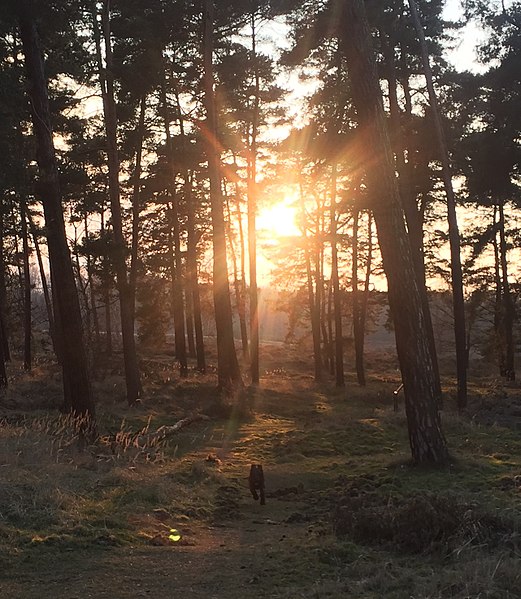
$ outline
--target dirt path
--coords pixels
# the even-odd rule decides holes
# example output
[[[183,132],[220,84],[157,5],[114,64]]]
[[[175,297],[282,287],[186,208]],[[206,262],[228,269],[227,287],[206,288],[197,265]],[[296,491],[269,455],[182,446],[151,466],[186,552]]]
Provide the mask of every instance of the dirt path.
[[[305,507],[282,502],[274,499],[263,509],[254,503],[246,517],[217,526],[187,526],[179,529],[184,536],[179,543],[171,546],[114,548],[74,551],[57,550],[50,547],[27,552],[20,560],[15,560],[3,575],[0,584],[1,596],[13,599],[40,599],[45,596],[60,599],[121,599],[133,597],[187,597],[195,599],[241,599],[252,593],[257,597],[305,597],[310,595],[302,591],[303,578],[308,579],[311,586],[318,573],[311,572],[308,565],[304,571],[298,566],[298,555],[309,533],[309,523],[282,522],[281,517],[286,511],[290,520],[295,507]]]
[[[53,500],[53,525],[44,530],[35,525],[22,538],[8,541],[17,549],[4,560],[0,554],[0,598],[19,599],[126,599],[143,597],[205,599],[242,599],[252,596],[273,599],[295,599],[301,597],[358,597],[343,590],[346,560],[359,558],[339,554],[332,534],[328,498],[335,479],[348,468],[360,440],[381,434],[370,422],[353,422],[353,407],[339,396],[332,399],[311,387],[308,379],[284,380],[277,378],[273,386],[262,390],[256,398],[256,417],[242,422],[230,417],[228,421],[195,423],[174,439],[176,456],[158,464],[96,463],[75,455],[65,465],[50,465],[45,479],[31,466],[29,470],[35,480],[49,481],[49,490],[39,498],[44,517],[46,496]],[[249,464],[262,461],[266,477],[267,505],[261,506],[251,498],[247,483]],[[178,543],[167,540],[170,527],[179,531],[182,538]],[[373,407],[364,403],[360,416],[373,416]],[[32,510],[30,497],[25,497],[28,511]],[[34,542],[39,529],[44,540]],[[15,480],[16,488],[23,488],[23,481]]]

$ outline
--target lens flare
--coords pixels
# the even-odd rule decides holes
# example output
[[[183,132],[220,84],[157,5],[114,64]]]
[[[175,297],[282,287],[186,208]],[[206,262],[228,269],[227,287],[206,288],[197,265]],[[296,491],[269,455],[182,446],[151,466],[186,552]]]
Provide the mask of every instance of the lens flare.
[[[181,535],[178,530],[174,529],[170,529],[170,533],[168,538],[173,542],[177,542],[181,540]]]

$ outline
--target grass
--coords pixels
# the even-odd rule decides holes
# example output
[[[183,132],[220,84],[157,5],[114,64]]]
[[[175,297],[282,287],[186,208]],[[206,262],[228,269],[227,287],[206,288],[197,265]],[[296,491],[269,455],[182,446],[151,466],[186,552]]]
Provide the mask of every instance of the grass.
[[[70,421],[38,405],[36,398],[45,379],[45,392],[55,397],[58,382],[44,367],[22,381],[23,394],[17,396],[14,385],[4,400],[0,431],[0,586],[13,598],[41,597],[42,580],[57,599],[72,597],[67,580],[74,580],[94,597],[115,596],[121,599],[175,591],[193,597],[241,598],[253,592],[258,597],[449,598],[505,598],[518,596],[521,480],[521,433],[507,411],[515,413],[521,393],[515,387],[498,389],[497,382],[487,381],[475,387],[468,415],[457,415],[449,399],[442,418],[451,453],[451,463],[444,469],[421,469],[410,465],[405,416],[392,408],[393,375],[372,377],[364,390],[350,381],[345,391],[318,384],[298,372],[274,368],[264,376],[260,389],[248,390],[255,414],[196,422],[169,439],[151,441],[148,434],[164,424],[171,424],[197,409],[205,410],[214,400],[211,376],[178,381],[164,360],[147,360],[146,397],[141,407],[130,409],[112,395],[121,380],[98,381],[99,439],[86,446]],[[267,505],[262,508],[249,497],[247,477],[251,462],[262,462],[266,475]],[[169,539],[171,528],[180,532],[180,541]]]

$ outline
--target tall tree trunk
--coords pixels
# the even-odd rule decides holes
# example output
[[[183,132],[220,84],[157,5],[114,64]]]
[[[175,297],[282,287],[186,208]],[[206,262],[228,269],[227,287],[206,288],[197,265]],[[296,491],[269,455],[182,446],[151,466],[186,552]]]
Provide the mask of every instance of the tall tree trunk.
[[[317,217],[317,235],[315,253],[315,296],[318,300],[317,307],[320,324],[320,333],[322,341],[322,353],[324,365],[330,368],[334,359],[333,347],[327,331],[326,312],[326,288],[324,278],[324,245],[319,240],[324,229],[322,220],[319,215],[324,215],[323,206],[317,206],[319,211]]]
[[[304,246],[304,255],[306,271],[308,300],[310,315],[313,346],[314,368],[314,378],[316,382],[322,381],[323,372],[320,338],[320,314],[319,303],[315,295],[311,265],[310,244],[306,228],[306,217],[304,193],[302,183],[300,181],[299,190],[300,207],[302,216],[302,234]]]
[[[204,0],[203,27],[204,91],[204,101],[206,112],[205,138],[210,184],[211,215],[213,232],[213,291],[217,340],[218,366],[218,387],[226,393],[231,393],[233,389],[243,385],[234,342],[232,313],[229,287],[225,229],[220,169],[220,153],[217,135],[217,119],[214,92],[213,57],[213,30],[214,8],[213,0]]]
[[[250,287],[250,352],[251,364],[250,368],[252,385],[258,385],[260,372],[259,357],[259,324],[258,301],[257,265],[256,226],[257,202],[257,143],[260,96],[260,81],[256,43],[256,10],[254,9],[251,14],[252,58],[254,65],[254,98],[252,126],[248,160],[248,208],[247,212],[248,218],[248,244]]]
[[[398,356],[403,380],[410,446],[413,460],[417,463],[445,463],[448,457],[446,443],[442,433],[436,393],[436,384],[421,299],[418,287],[395,174],[394,162],[389,138],[370,31],[363,0],[348,0],[344,5],[343,21],[345,25],[344,49],[346,54],[360,134],[364,136],[365,155],[361,156],[366,172],[366,186],[370,197],[377,228],[384,268],[387,277],[389,302],[394,321]]]
[[[176,187],[176,167],[174,157],[174,150],[170,127],[170,122],[166,89],[166,69],[164,69],[161,85],[161,101],[166,140],[168,171],[168,194],[170,198],[169,213],[169,222],[170,226],[169,237],[173,242],[173,254],[171,262],[172,292],[172,300],[175,340],[175,354],[180,366],[180,376],[185,377],[188,373],[184,303],[182,277],[183,268],[182,263],[178,198]]]
[[[185,195],[187,207],[187,277],[189,292],[192,300],[195,335],[195,346],[198,372],[206,373],[206,362],[200,297],[198,279],[198,270],[197,245],[198,235],[195,226],[195,209],[194,207],[195,197],[192,191],[192,183],[187,171],[185,174]]]
[[[457,398],[458,408],[463,409],[467,403],[467,362],[464,295],[460,250],[460,240],[456,210],[456,200],[452,183],[452,177],[447,146],[435,90],[426,41],[418,13],[415,0],[409,0],[409,4],[413,21],[420,43],[424,70],[435,128],[438,147],[442,168],[443,181],[447,200],[447,209],[451,262],[452,285],[457,375],[458,394]]]
[[[513,331],[515,312],[510,286],[508,279],[507,252],[507,247],[505,229],[504,204],[504,200],[501,199],[498,204],[499,221],[498,225],[499,227],[500,245],[499,243],[501,268],[502,292],[501,319],[503,332],[505,355],[504,371],[502,374],[507,380],[511,381],[515,380],[515,374],[514,357],[515,351],[514,346]]]
[[[132,196],[132,227],[131,250],[129,277],[129,281],[132,309],[132,316],[135,322],[135,312],[137,281],[139,240],[139,223],[141,208],[141,182],[142,160],[143,146],[145,130],[146,96],[144,93],[140,100],[139,114],[137,128],[137,140],[135,152],[135,161],[133,177]]]
[[[424,243],[423,228],[424,210],[418,207],[418,201],[410,179],[410,165],[405,162],[406,149],[403,135],[400,110],[398,101],[397,82],[394,47],[382,36],[388,75],[387,75],[391,121],[395,146],[396,165],[399,176],[399,189],[405,213],[412,255],[427,326],[429,344],[431,352],[437,387],[437,393],[441,402],[442,392],[436,347],[428,296],[426,281],[424,258]],[[411,112],[407,112],[408,121],[411,122]]]
[[[495,291],[494,314],[494,330],[499,372],[500,376],[504,376],[506,369],[505,337],[503,327],[503,292],[501,276],[501,264],[499,244],[497,238],[498,234],[497,229],[499,228],[497,219],[498,211],[498,207],[495,203],[493,214],[493,234],[492,241],[494,257],[494,273]]]
[[[62,341],[62,332],[63,328],[61,324],[61,316],[59,310],[57,295],[54,290],[55,290],[57,285],[52,262],[49,251],[48,260],[48,265],[50,276],[50,282],[52,310],[54,321],[54,349],[57,360],[61,366],[63,363],[62,357],[64,349],[64,345]],[[80,307],[80,317],[81,315],[81,305]],[[78,304],[79,302],[79,296],[78,298]],[[72,258],[71,263],[72,265]]]
[[[330,367],[330,374],[336,378],[336,362],[335,339],[333,322],[334,324],[334,301],[333,296],[334,294],[332,277],[330,279],[327,288],[327,323],[328,337],[330,341],[331,348],[330,349],[331,354]]]
[[[29,211],[28,210],[26,216],[27,216],[29,227],[36,253],[40,277],[45,304],[49,327],[49,333],[55,354],[57,352],[55,337],[55,321],[53,311],[52,300],[50,295],[44,266],[36,228]]]
[[[332,258],[332,266],[331,266],[333,289],[335,344],[335,383],[337,387],[344,387],[345,383],[343,353],[342,309],[340,290],[338,264],[337,231],[337,165],[335,162],[332,166],[331,195],[331,213],[330,217]]]
[[[358,384],[362,386],[366,384],[363,353],[364,330],[362,320],[360,300],[358,272],[359,226],[359,219],[360,211],[354,206],[353,212],[352,247],[352,301],[353,329],[355,353],[355,361]]]
[[[30,3],[24,0],[19,3],[20,17],[20,30],[25,58],[34,133],[37,146],[37,159],[39,170],[38,193],[43,202],[49,252],[54,282],[53,292],[60,317],[59,322],[61,329],[60,339],[63,345],[62,362],[65,408],[75,414],[93,417],[95,412],[88,372],[86,353],[84,344],[80,309],[69,249],[67,243],[53,139],[46,80],[44,74],[42,53]]]
[[[239,313],[242,317],[241,322],[241,336],[243,347],[243,355],[245,360],[249,362],[250,358],[248,331],[246,324],[246,299],[247,295],[246,272],[246,256],[245,239],[242,213],[240,203],[240,192],[238,180],[236,178],[235,185],[236,203],[240,250],[240,289],[241,305]],[[234,156],[234,166],[237,166],[235,154]]]
[[[189,280],[190,276],[188,262],[188,258],[186,262],[185,279],[185,323],[188,352],[188,357],[195,358],[196,354],[195,337],[195,333],[193,301],[192,297],[190,284]]]
[[[239,319],[241,342],[244,360],[249,362],[248,339],[245,299],[243,295],[243,281],[240,280],[239,275],[235,245],[235,241],[232,234],[231,229],[232,215],[228,196],[226,196],[226,202],[228,217],[228,237],[232,262],[233,280],[237,311]],[[240,224],[242,220],[242,217],[237,196],[238,219]],[[244,252],[244,246],[241,246],[241,252]],[[239,228],[242,229],[241,223]],[[236,192],[238,191],[236,186]]]
[[[95,352],[98,353],[101,347],[99,320],[97,312],[96,295],[94,286],[93,265],[93,259],[90,253],[87,251],[86,256],[87,284],[89,293],[86,296],[86,303],[90,303],[90,312],[92,317],[94,336],[95,334]],[[84,213],[84,231],[85,239],[88,243],[89,236],[88,221],[87,212]]]
[[[322,241],[325,229],[325,203],[317,196],[316,201],[317,207],[316,230],[315,259],[315,267],[316,297],[319,298],[319,313],[321,336],[323,344],[323,354],[325,363],[330,371],[333,367],[334,355],[332,341],[328,333],[326,307],[327,309],[326,296],[326,288],[324,274],[324,244]]]
[[[367,217],[367,235],[368,243],[365,270],[364,292],[361,297],[359,312],[360,324],[360,337],[356,348],[357,354],[357,373],[359,369],[363,373],[365,378],[364,350],[369,293],[370,289],[370,282],[372,271],[373,239],[372,238],[372,213],[368,210]]]
[[[114,263],[119,299],[126,388],[128,405],[133,405],[142,393],[142,388],[136,350],[132,300],[127,275],[126,259],[127,247],[123,231],[122,213],[120,199],[119,173],[120,169],[117,144],[117,119],[114,92],[114,82],[110,24],[110,14],[111,0],[103,0],[102,16],[101,16],[105,54],[106,69],[102,69],[101,46],[97,14],[94,15],[94,22],[95,40],[97,48],[104,113],[104,120],[107,143],[108,168],[109,172],[109,191],[114,241]]]
[[[102,286],[103,299],[105,316],[105,328],[106,340],[105,349],[107,356],[112,356],[112,326],[111,303],[111,282],[109,257],[106,254],[103,258],[102,267],[102,275],[103,279]],[[105,234],[104,210],[103,208],[100,215],[101,217],[101,234],[103,238]]]
[[[7,300],[6,277],[6,268],[4,248],[4,225],[5,215],[3,206],[0,206],[0,343],[1,347],[0,358],[3,357],[4,362],[10,360],[10,352],[8,339],[7,320]],[[1,371],[0,374],[0,386],[2,386],[1,377]]]
[[[245,240],[242,214],[239,201],[237,204],[237,214],[239,233],[240,255],[240,284],[241,306],[242,317],[244,324],[241,321],[241,337],[243,340],[243,351],[245,360],[250,361],[250,357],[248,333],[248,329],[246,325],[246,303],[247,291],[245,259],[246,255]]]
[[[4,345],[2,342],[3,331],[0,328],[0,388],[4,388],[8,387],[8,379],[6,367],[6,358],[4,352]]]
[[[31,289],[30,267],[29,254],[29,244],[26,214],[27,210],[26,203],[24,198],[20,198],[20,209],[23,255],[23,279],[24,299],[23,303],[24,313],[24,369],[31,372],[32,364],[31,340],[32,334],[32,312]]]
[[[187,286],[193,311],[193,315],[195,334],[195,349],[197,361],[197,367],[198,371],[204,373],[206,370],[206,363],[200,298],[198,278],[197,244],[200,237],[196,230],[196,225],[195,221],[196,213],[195,207],[196,197],[193,191],[193,176],[190,176],[188,168],[184,167],[182,173],[184,182],[183,187],[187,212],[187,255],[186,259],[187,265]],[[185,154],[188,149],[184,125],[184,118],[178,91],[177,88],[174,88],[178,112],[178,117],[182,149]]]
[[[181,282],[180,259],[180,249],[176,240],[176,233],[179,234],[179,227],[174,224],[178,218],[177,210],[174,207],[175,202],[171,202],[168,208],[168,216],[169,228],[168,235],[171,284],[171,295],[172,315],[174,324],[175,346],[175,354],[180,366],[180,376],[185,378],[188,374],[188,368],[186,346],[185,313],[184,308],[183,290]]]
[[[88,279],[85,281],[82,274],[79,250],[79,242],[77,226],[74,222],[73,226],[74,228],[73,256],[74,254],[73,268],[76,272],[77,288],[80,300],[80,311],[82,311],[87,353],[91,349],[92,345],[91,310],[87,291],[88,285]],[[81,305],[83,302],[83,311]]]

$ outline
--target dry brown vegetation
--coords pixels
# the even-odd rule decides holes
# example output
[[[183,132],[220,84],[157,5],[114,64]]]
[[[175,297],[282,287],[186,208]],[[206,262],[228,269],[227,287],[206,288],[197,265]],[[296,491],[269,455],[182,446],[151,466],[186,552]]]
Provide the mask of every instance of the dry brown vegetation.
[[[261,389],[246,389],[239,403],[254,408],[250,416],[230,406],[226,414],[215,410],[214,375],[191,374],[180,382],[169,355],[149,356],[144,361],[146,396],[136,409],[125,406],[122,377],[116,362],[105,362],[94,381],[98,402],[98,439],[89,443],[71,420],[59,415],[60,381],[52,364],[42,360],[31,375],[17,374],[1,400],[0,439],[0,587],[2,596],[17,599],[41,598],[182,596],[197,598],[241,599],[249,594],[269,598],[323,597],[338,598],[518,598],[521,482],[521,390],[486,377],[471,389],[471,406],[464,416],[454,412],[451,378],[445,379],[446,397],[443,421],[452,456],[451,464],[443,470],[424,470],[411,467],[404,413],[393,411],[392,393],[398,377],[383,355],[369,357],[374,369],[367,387],[361,390],[351,378],[343,391],[326,384],[317,387],[305,370],[306,354],[301,348],[266,347]],[[246,483],[251,462],[261,462],[265,469],[267,505],[253,502]],[[150,434],[197,412],[210,415],[169,435]]]

